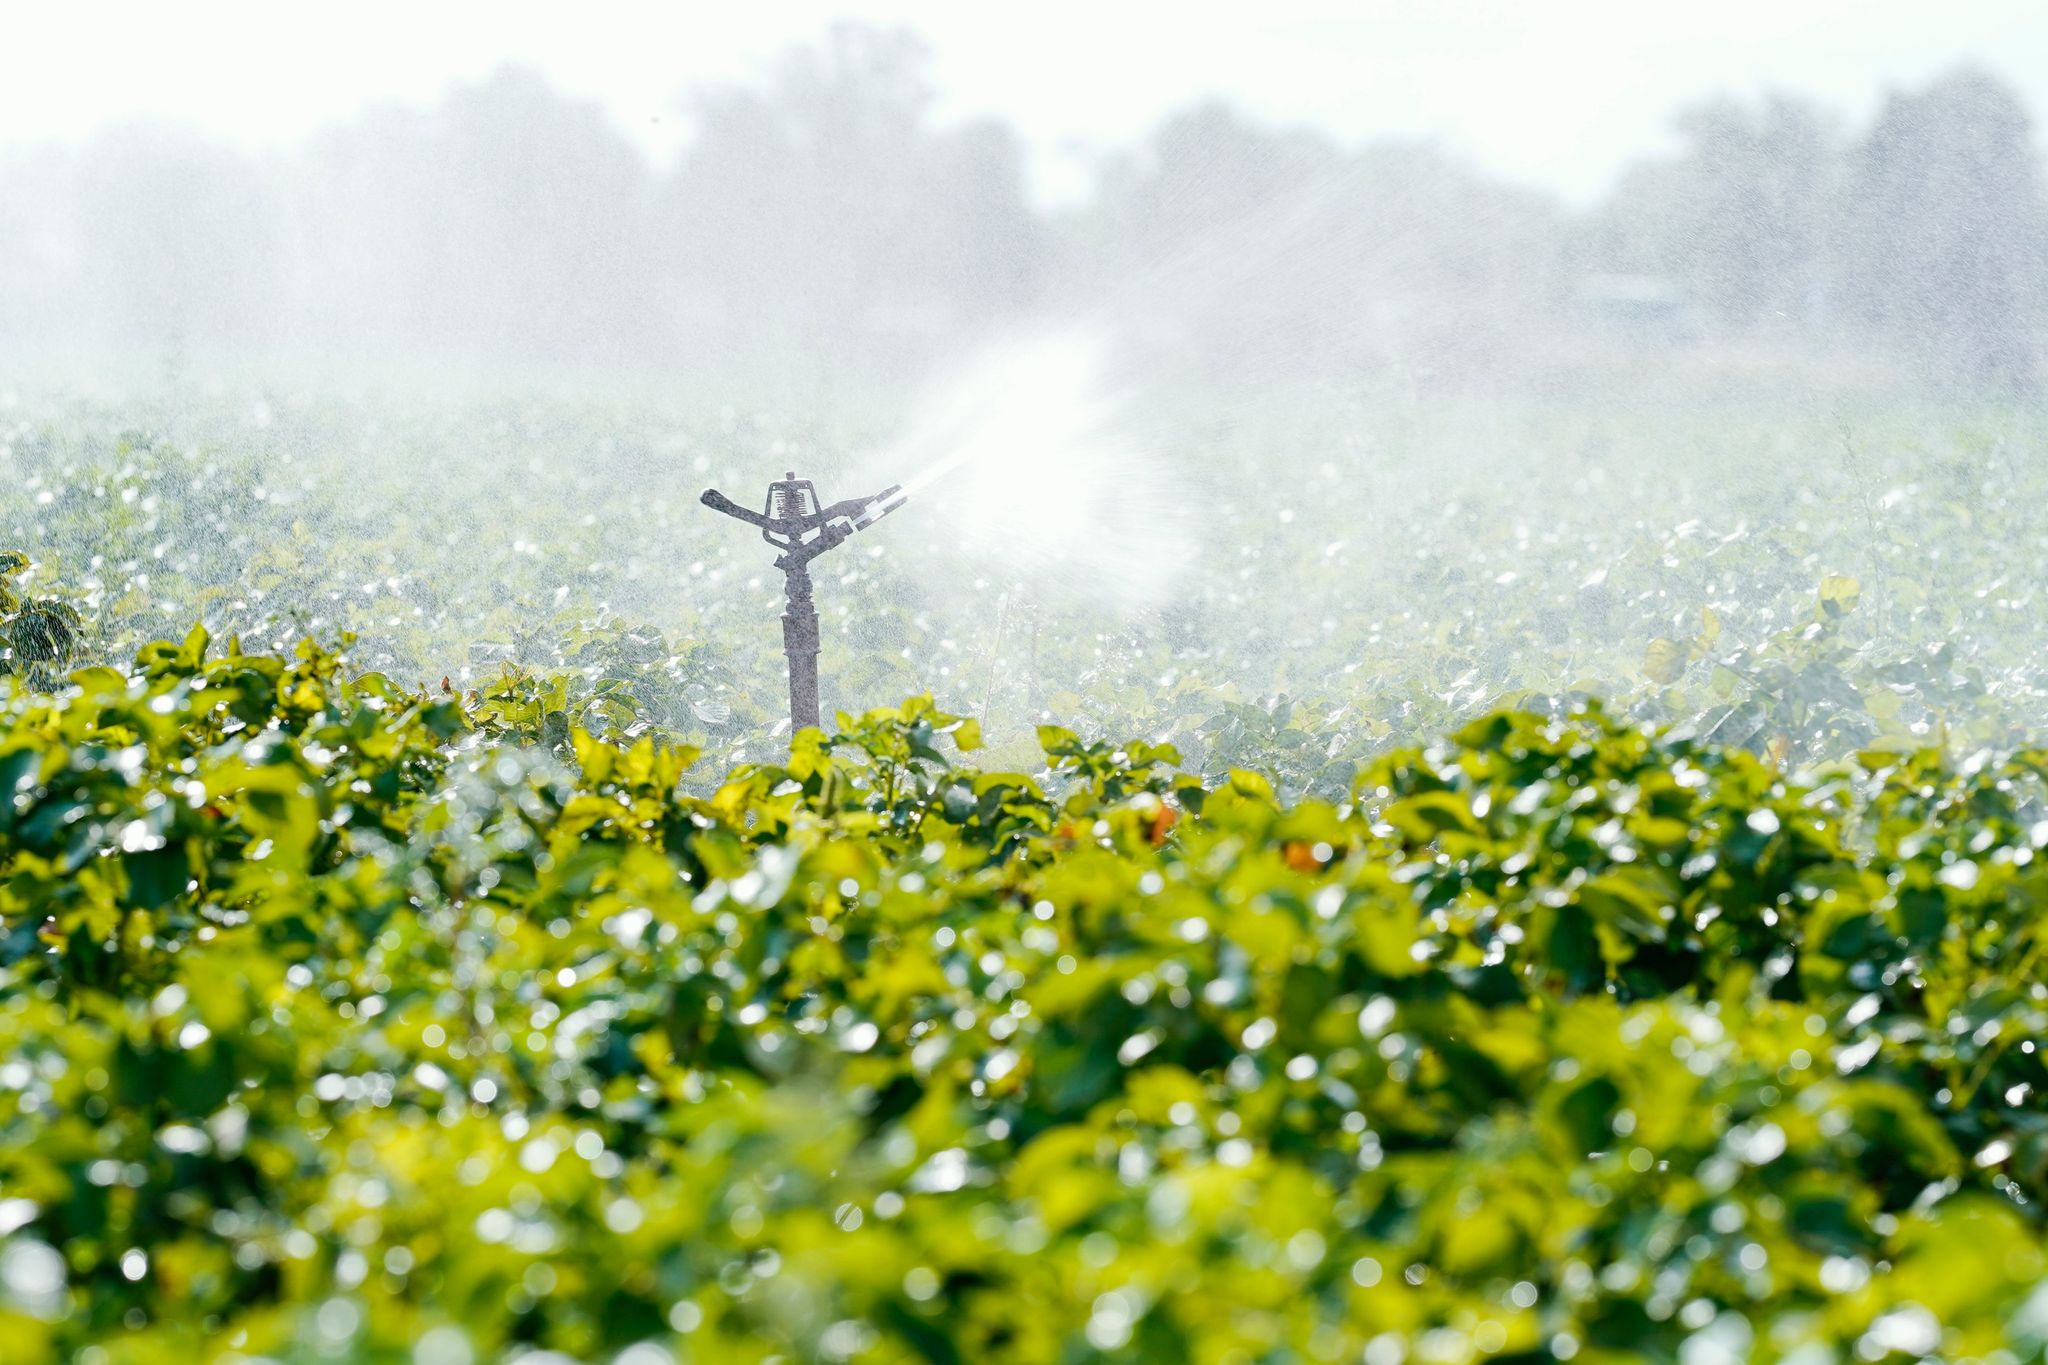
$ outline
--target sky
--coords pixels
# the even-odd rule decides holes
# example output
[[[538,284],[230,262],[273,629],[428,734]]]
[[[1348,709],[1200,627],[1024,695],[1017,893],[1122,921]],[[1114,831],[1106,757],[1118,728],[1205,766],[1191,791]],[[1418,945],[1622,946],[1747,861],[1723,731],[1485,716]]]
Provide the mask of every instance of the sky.
[[[2048,116],[2048,5],[2039,0],[1720,0],[1705,4],[1625,0],[1262,0],[1252,5],[1156,0],[1048,0],[1002,7],[941,0],[638,3],[387,3],[223,3],[50,5],[0,3],[0,143],[84,139],[98,126],[139,116],[176,119],[256,146],[291,141],[374,101],[430,102],[452,82],[477,79],[507,61],[539,67],[565,90],[598,98],[655,157],[671,154],[688,134],[677,96],[686,85],[756,80],[779,52],[842,17],[914,28],[932,45],[943,119],[1001,115],[1027,138],[1038,195],[1053,204],[1084,194],[1093,158],[1140,141],[1164,116],[1205,98],[1222,97],[1269,123],[1320,127],[1348,144],[1384,136],[1436,138],[1497,174],[1590,202],[1628,160],[1662,147],[1673,109],[1719,90],[1748,95],[1773,87],[1808,93],[1860,119],[1887,90],[1974,60],[2019,86],[2033,109]]]

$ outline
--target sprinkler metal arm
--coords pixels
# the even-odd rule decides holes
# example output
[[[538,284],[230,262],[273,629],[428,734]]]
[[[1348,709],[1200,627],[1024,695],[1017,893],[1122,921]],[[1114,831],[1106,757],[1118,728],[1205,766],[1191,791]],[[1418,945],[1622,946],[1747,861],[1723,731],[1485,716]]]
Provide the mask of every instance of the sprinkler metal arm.
[[[786,610],[782,618],[789,675],[792,731],[818,725],[817,659],[820,647],[819,625],[808,570],[808,563],[903,504],[906,499],[897,485],[870,497],[847,500],[806,513],[804,502],[816,503],[815,495],[799,496],[798,488],[808,492],[810,484],[798,482],[793,474],[771,486],[769,499],[762,512],[751,511],[712,488],[703,493],[700,501],[713,509],[760,528],[767,543],[781,551],[774,564],[785,573]]]
[[[831,542],[806,557],[812,558],[842,541],[854,531],[864,529],[906,502],[899,486],[893,485],[872,497],[845,500],[813,513],[798,517],[776,517],[746,508],[715,489],[708,489],[700,496],[704,505],[761,528],[770,537],[781,537],[790,542],[799,542],[806,532],[822,529],[832,537]],[[843,527],[833,524],[847,522]]]

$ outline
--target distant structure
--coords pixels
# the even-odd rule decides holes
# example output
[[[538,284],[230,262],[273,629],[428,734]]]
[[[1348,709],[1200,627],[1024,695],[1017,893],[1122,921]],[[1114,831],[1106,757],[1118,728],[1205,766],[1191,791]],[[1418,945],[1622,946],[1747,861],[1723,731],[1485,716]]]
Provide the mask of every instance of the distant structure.
[[[1669,277],[1642,274],[1600,273],[1586,276],[1575,292],[1575,302],[1586,323],[1612,340],[1630,345],[1675,346],[1698,340],[1700,333],[1698,314],[1684,288]]]

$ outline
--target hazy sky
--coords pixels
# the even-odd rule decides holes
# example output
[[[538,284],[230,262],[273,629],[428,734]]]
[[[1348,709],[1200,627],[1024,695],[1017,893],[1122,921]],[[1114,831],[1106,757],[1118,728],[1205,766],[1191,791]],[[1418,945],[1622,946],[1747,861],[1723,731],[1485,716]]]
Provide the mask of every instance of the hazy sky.
[[[683,137],[674,95],[688,82],[748,80],[780,50],[842,16],[913,26],[933,44],[945,115],[1002,114],[1030,139],[1039,191],[1057,201],[1084,185],[1088,151],[1133,142],[1165,114],[1202,96],[1221,95],[1271,121],[1321,125],[1349,142],[1383,134],[1436,135],[1497,173],[1552,186],[1581,201],[1599,192],[1625,158],[1657,147],[1672,108],[1719,88],[1751,93],[1770,84],[1812,93],[1861,116],[1889,85],[1918,81],[1961,60],[1978,60],[2021,86],[2035,111],[2048,115],[2048,4],[2041,0],[1471,0],[1042,0],[1025,6],[915,0],[855,5],[807,0],[760,3],[384,3],[226,3],[47,5],[0,3],[0,142],[83,136],[105,121],[141,114],[171,116],[254,143],[290,140],[371,100],[429,101],[451,80],[478,77],[505,60],[538,65],[564,88],[602,98],[623,125],[659,154]]]

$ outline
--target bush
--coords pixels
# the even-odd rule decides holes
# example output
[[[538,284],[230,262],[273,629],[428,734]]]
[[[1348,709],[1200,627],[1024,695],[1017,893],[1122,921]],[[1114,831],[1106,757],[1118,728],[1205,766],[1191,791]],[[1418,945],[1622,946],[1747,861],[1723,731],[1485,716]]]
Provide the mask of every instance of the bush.
[[[308,642],[289,657],[218,649],[198,630],[43,695],[15,694],[0,723],[0,1248],[0,1331],[13,1359],[497,1360],[540,1349],[579,1359],[1144,1360],[1893,1357],[2040,1354],[2048,1126],[2041,1113],[2043,754],[1950,768],[1935,754],[1882,754],[1800,783],[1751,752],[1642,730],[1587,705],[1560,717],[1505,710],[1364,767],[1347,802],[1285,801],[1251,772],[1204,785],[1165,746],[1097,743],[1048,727],[1037,773],[973,771],[974,726],[920,698],[799,737],[789,760],[690,785],[691,751],[660,739],[508,720],[507,697],[408,690]]]

